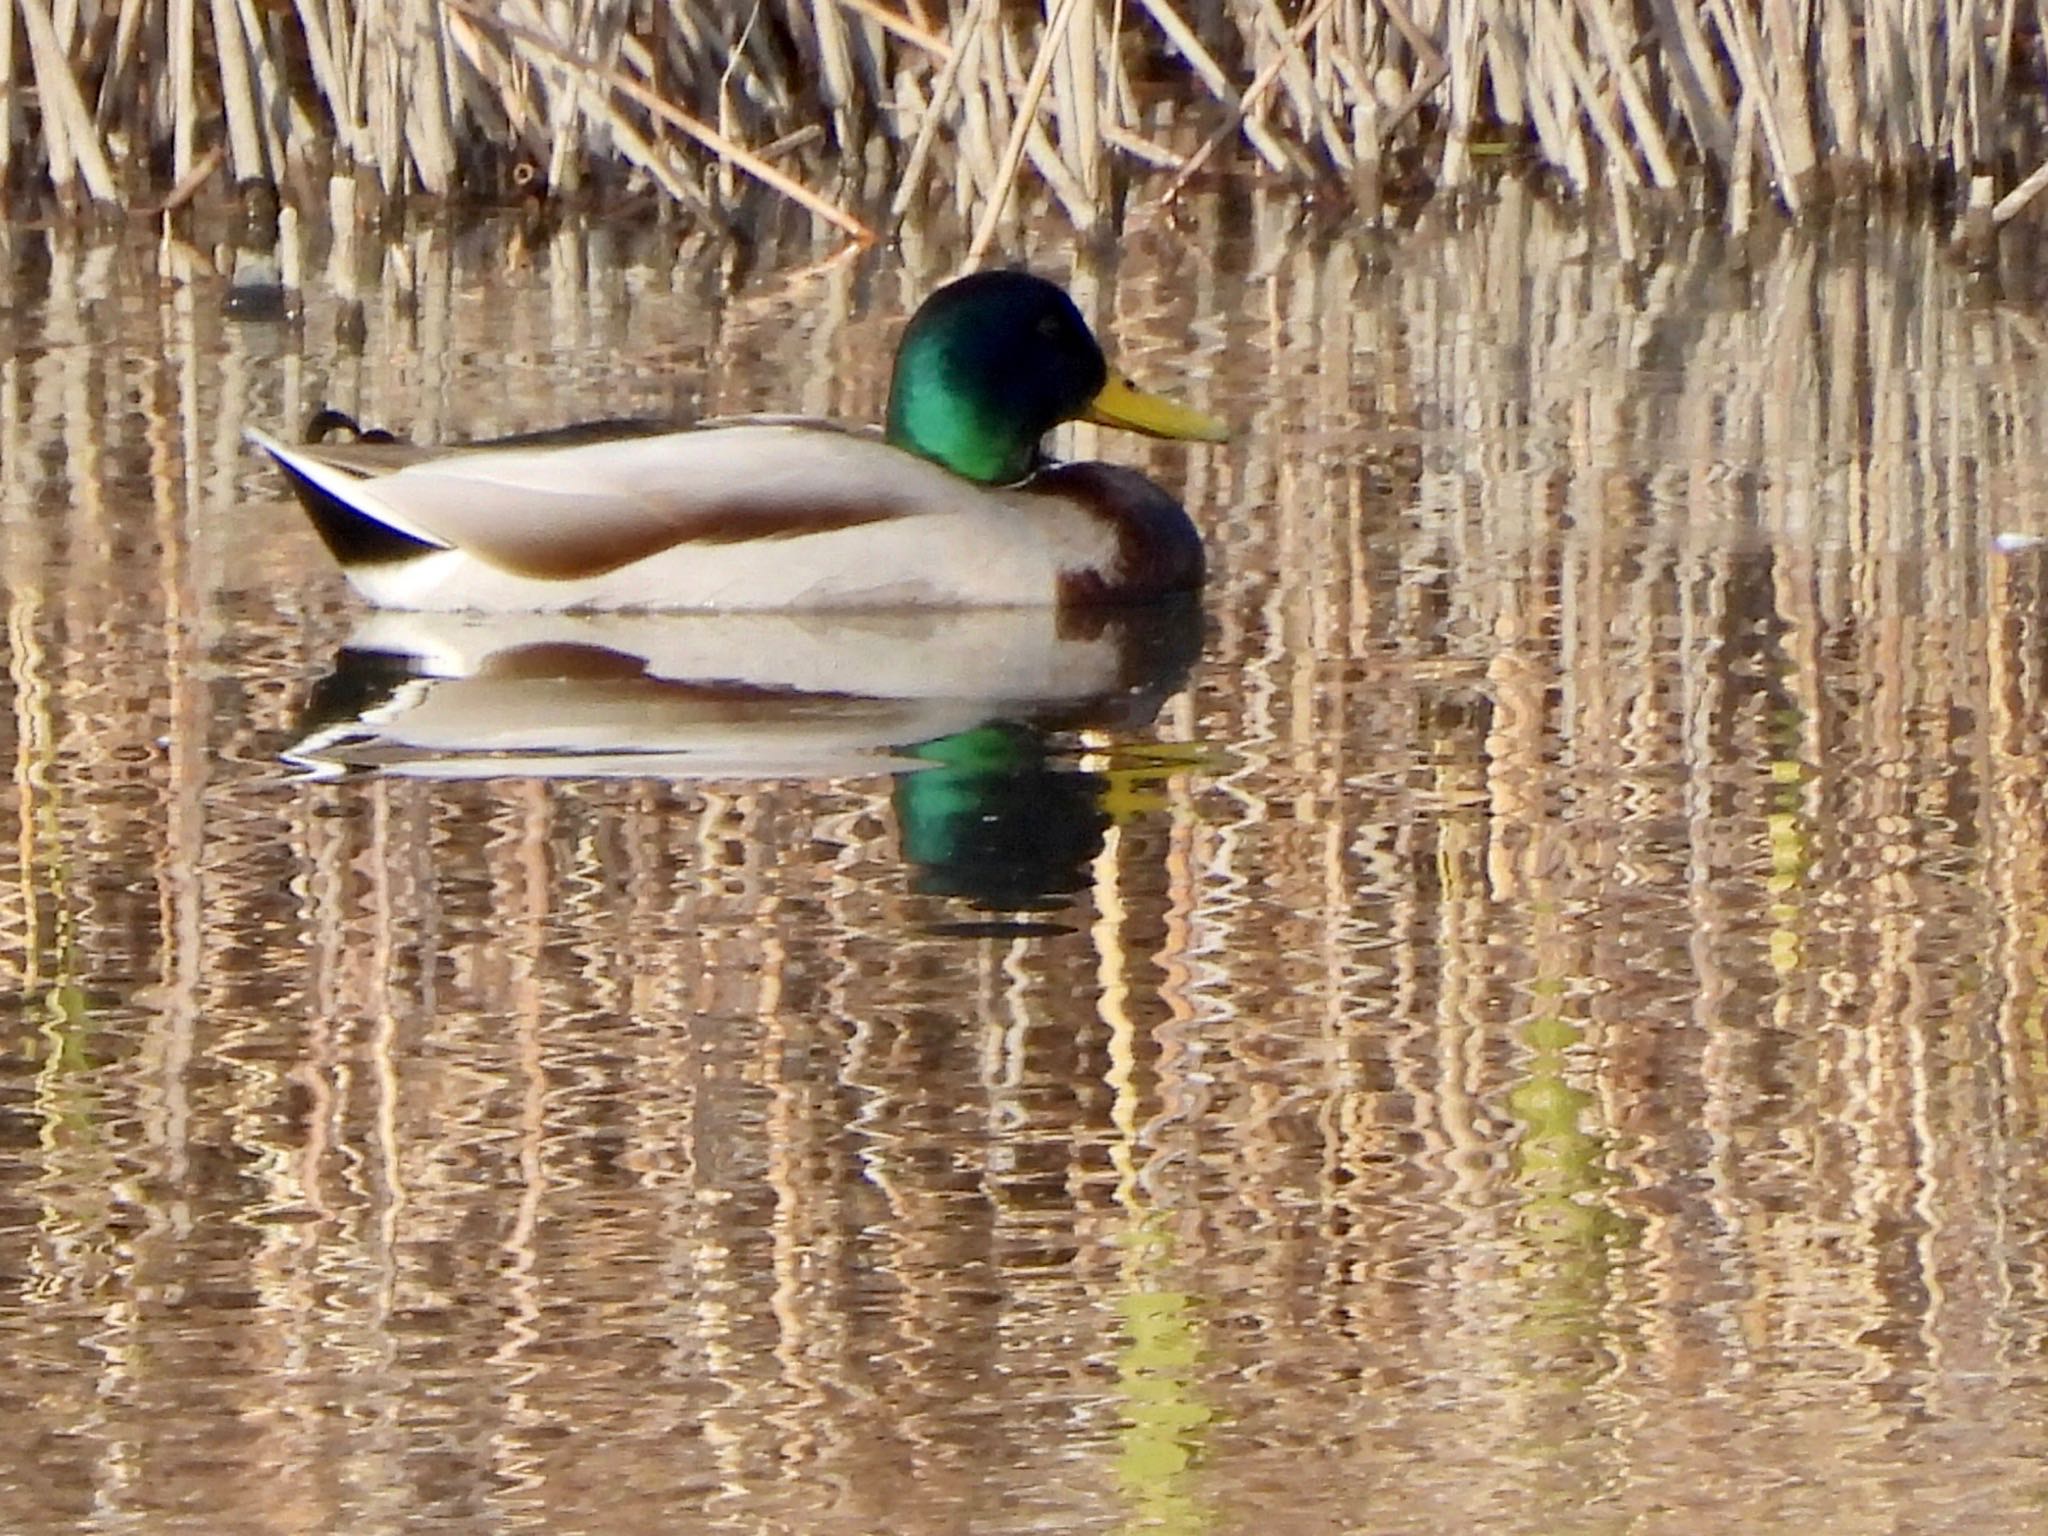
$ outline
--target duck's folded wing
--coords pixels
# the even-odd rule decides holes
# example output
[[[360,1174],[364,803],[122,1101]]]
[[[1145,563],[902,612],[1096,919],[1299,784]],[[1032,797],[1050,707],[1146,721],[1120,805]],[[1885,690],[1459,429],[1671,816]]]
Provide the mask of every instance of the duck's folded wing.
[[[943,472],[868,436],[796,426],[749,423],[565,448],[505,448],[446,454],[357,482],[353,492],[363,506],[410,530],[518,575],[560,580],[598,576],[686,543],[717,545],[815,535],[916,514],[958,493]]]

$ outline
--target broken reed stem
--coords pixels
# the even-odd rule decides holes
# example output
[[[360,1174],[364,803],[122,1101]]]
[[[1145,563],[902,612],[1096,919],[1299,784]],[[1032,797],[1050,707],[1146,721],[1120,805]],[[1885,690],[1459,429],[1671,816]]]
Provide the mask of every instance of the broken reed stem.
[[[1796,217],[1826,192],[1823,175],[1974,185],[1989,166],[2048,162],[2048,133],[2034,108],[2045,0],[1888,0],[1312,0],[1050,0],[1038,14],[1009,0],[471,0],[11,0],[0,37],[0,197],[41,190],[114,203],[124,194],[113,167],[160,166],[161,184],[132,189],[139,209],[199,195],[188,180],[217,150],[234,177],[297,184],[326,169],[374,172],[389,192],[472,193],[476,170],[555,193],[634,183],[713,218],[712,188],[747,177],[858,240],[874,238],[866,218],[817,187],[871,177],[853,197],[900,219],[930,185],[950,187],[983,255],[1018,197],[1047,198],[1084,230],[1104,217],[1115,166],[1166,178],[1165,200],[1238,145],[1264,174],[1302,185],[1348,180],[1374,217],[1385,158],[1399,148],[1404,185],[1459,188],[1494,164],[1544,162],[1576,191],[1672,188],[1702,173],[1732,190],[1723,217],[1739,227],[1768,199]],[[2033,182],[1991,188],[2003,221],[2039,207]]]

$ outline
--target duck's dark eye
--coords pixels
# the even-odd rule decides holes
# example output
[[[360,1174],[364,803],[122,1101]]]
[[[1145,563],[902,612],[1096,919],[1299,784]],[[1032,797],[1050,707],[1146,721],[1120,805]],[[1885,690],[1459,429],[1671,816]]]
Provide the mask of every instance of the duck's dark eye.
[[[1059,316],[1048,314],[1041,317],[1035,328],[1040,336],[1051,341],[1062,341],[1066,333]]]

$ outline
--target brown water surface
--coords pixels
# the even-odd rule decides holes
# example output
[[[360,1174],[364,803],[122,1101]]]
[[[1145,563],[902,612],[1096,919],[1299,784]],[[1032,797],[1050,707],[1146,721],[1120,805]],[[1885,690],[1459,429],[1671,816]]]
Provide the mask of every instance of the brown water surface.
[[[1512,197],[1468,232],[1308,239],[1242,198],[1075,275],[1075,290],[1133,372],[1233,418],[1239,440],[1207,450],[1088,433],[1082,450],[1145,466],[1186,498],[1215,555],[1204,612],[1094,631],[921,622],[738,631],[714,621],[507,636],[458,625],[349,632],[363,616],[241,428],[292,426],[324,402],[431,439],[646,411],[789,408],[874,419],[895,327],[947,260],[922,250],[737,276],[699,249],[616,228],[416,230],[393,246],[309,243],[301,317],[230,299],[227,253],[13,230],[0,237],[0,557],[7,639],[0,954],[13,1007],[0,1078],[0,1528],[12,1532],[1977,1532],[2034,1528],[2047,1497],[2048,572],[1991,535],[2048,529],[2048,379],[2040,304],[1974,284],[1916,229],[1731,250],[1700,236],[1625,271],[1595,237]]]

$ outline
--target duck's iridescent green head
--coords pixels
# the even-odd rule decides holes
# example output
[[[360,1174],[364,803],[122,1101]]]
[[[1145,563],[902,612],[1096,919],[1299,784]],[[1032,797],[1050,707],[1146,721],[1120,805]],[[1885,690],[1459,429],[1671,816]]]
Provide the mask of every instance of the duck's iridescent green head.
[[[1226,435],[1221,422],[1136,389],[1113,372],[1077,308],[1059,287],[1027,273],[996,271],[971,274],[935,291],[912,317],[899,344],[888,410],[886,436],[891,443],[978,483],[1005,484],[1022,479],[1038,464],[1040,439],[1060,422],[1084,418],[1160,436],[1219,441]]]

